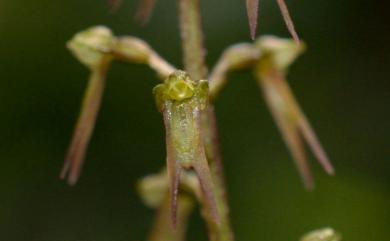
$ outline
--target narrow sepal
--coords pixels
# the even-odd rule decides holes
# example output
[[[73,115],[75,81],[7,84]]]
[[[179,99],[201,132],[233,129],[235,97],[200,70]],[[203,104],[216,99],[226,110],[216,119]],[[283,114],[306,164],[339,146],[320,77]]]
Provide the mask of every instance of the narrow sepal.
[[[277,0],[277,3],[279,7],[284,20],[288,30],[296,43],[299,44],[300,44],[300,39],[295,29],[294,24],[289,13],[288,8],[284,0]]]
[[[138,8],[136,13],[135,18],[137,22],[143,25],[147,23],[149,20],[153,12],[156,2],[156,0],[140,0],[139,3]]]
[[[256,32],[258,20],[259,2],[259,0],[246,0],[246,7],[249,25],[251,38],[254,40],[256,36]]]

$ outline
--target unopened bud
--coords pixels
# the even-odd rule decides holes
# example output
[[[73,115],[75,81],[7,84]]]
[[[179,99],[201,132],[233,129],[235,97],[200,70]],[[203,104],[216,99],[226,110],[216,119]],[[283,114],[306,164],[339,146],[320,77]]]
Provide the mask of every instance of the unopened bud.
[[[76,34],[67,44],[67,46],[79,61],[91,69],[97,68],[101,63],[106,55],[110,52],[112,47],[114,43],[114,37],[111,30],[106,27],[102,26],[96,26],[83,31]]]
[[[341,241],[341,236],[331,228],[324,228],[322,229],[316,230],[309,233],[304,236],[301,240],[302,241]]]
[[[163,201],[167,194],[167,193],[169,186],[169,180],[166,172],[162,172],[162,173],[147,176],[141,179],[138,183],[138,190],[143,201],[148,207],[155,208],[159,206]]]

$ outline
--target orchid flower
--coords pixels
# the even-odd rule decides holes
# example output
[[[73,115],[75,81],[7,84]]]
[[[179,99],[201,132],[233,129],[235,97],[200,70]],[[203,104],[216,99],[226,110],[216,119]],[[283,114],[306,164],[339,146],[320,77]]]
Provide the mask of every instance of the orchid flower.
[[[304,51],[304,45],[296,45],[293,41],[289,40],[272,37],[263,37],[256,41],[256,45],[261,51],[263,56],[256,67],[255,72],[267,103],[284,140],[290,151],[296,163],[297,167],[307,189],[313,189],[313,183],[312,176],[307,161],[302,140],[305,139],[319,162],[327,173],[331,175],[334,174],[334,170],[314,131],[311,126],[296,100],[285,78],[288,66]]]
[[[162,112],[166,131],[167,166],[170,182],[171,212],[173,225],[175,226],[176,220],[177,199],[181,174],[184,171],[190,170],[195,172],[199,181],[202,192],[204,196],[205,203],[209,209],[213,220],[219,224],[219,218],[213,190],[213,183],[205,151],[201,127],[201,113],[206,109],[208,101],[208,84],[206,80],[194,81],[184,71],[176,71],[168,77],[165,83],[157,85],[153,90],[155,96],[158,109]]]

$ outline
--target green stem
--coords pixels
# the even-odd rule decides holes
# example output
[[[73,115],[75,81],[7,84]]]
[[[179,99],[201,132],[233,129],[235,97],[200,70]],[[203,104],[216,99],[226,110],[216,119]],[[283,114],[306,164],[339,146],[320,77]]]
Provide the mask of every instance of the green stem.
[[[202,32],[200,14],[200,7],[199,0],[178,0],[179,7],[180,25],[180,31],[181,35],[183,52],[184,64],[185,69],[194,80],[198,80],[206,77],[206,68],[204,62],[203,33]]]
[[[229,208],[227,203],[222,164],[220,156],[214,108],[210,102],[208,109],[203,116],[203,130],[207,155],[209,162],[214,186],[214,190],[218,211],[221,221],[219,225],[215,224],[206,208],[203,209],[203,215],[209,228],[209,237],[211,241],[234,241],[233,234],[231,229],[229,215]],[[198,0],[178,0],[179,5],[180,25],[184,61],[185,69],[194,80],[198,80],[206,78],[207,74],[207,69],[205,65],[203,41],[203,34],[201,26],[200,5]]]

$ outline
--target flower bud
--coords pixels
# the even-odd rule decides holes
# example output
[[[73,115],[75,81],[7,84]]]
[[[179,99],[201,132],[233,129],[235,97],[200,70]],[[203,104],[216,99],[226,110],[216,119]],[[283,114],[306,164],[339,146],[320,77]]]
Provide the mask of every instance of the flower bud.
[[[89,68],[94,69],[98,67],[101,63],[106,55],[109,54],[114,43],[114,37],[110,29],[106,27],[102,26],[96,26],[83,31],[76,34],[67,44],[67,46],[78,60]]]
[[[301,240],[302,241],[341,241],[341,236],[331,228],[322,228],[324,229],[315,230],[305,235]]]

